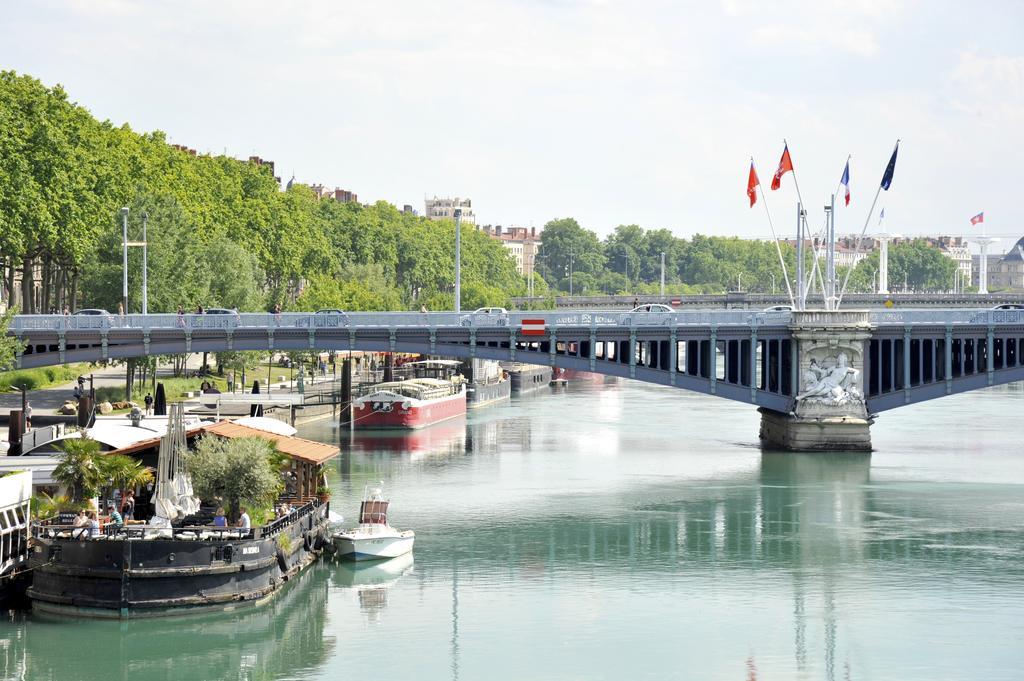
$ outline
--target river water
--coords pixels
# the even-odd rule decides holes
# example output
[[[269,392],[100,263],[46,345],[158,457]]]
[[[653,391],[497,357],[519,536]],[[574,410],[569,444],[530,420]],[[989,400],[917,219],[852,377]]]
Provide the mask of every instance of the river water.
[[[7,678],[54,680],[263,679],[727,679],[1004,680],[1024,678],[1024,390],[1020,384],[953,397],[885,413],[873,429],[873,455],[797,455],[761,451],[757,442],[758,414],[750,406],[624,381],[607,385],[584,384],[472,413],[467,421],[440,425],[408,436],[352,435],[326,420],[306,425],[300,435],[341,444],[345,453],[331,468],[335,510],[353,517],[365,484],[381,480],[392,503],[392,523],[417,532],[414,558],[360,568],[323,561],[287,587],[271,604],[255,612],[122,623],[55,621],[14,613],[0,624],[0,672]]]

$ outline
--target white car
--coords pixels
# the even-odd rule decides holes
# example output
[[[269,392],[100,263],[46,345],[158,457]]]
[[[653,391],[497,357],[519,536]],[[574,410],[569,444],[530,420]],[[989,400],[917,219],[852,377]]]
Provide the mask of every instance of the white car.
[[[482,307],[460,318],[460,324],[463,326],[477,325],[482,326],[508,326],[508,313],[506,309],[501,307]]]
[[[652,313],[656,312],[665,313],[672,313],[675,311],[670,306],[662,304],[646,304],[635,307],[630,313]]]
[[[764,308],[763,312],[792,312],[795,308],[791,305],[781,304]]]
[[[192,326],[199,328],[234,328],[241,325],[240,315],[237,310],[224,308],[209,308],[201,315],[194,315],[192,318]]]
[[[347,314],[343,310],[337,309],[321,309],[310,315],[301,317],[295,321],[295,326],[307,328],[311,325],[315,328],[329,328],[346,326],[350,326],[350,320]]]
[[[84,329],[95,328],[109,328],[114,325],[114,317],[106,309],[91,308],[78,310],[70,316],[74,319],[69,320],[68,328]]]
[[[661,325],[669,325],[674,318],[675,311],[672,307],[662,304],[643,304],[632,309],[631,311],[620,316],[619,325],[638,326]]]

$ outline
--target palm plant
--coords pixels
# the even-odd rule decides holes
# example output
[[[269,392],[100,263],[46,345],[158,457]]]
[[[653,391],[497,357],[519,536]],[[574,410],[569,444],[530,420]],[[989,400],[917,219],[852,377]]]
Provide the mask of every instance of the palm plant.
[[[111,487],[120,491],[120,497],[123,501],[125,494],[125,490],[145,485],[153,481],[154,477],[153,472],[150,468],[142,466],[141,462],[129,456],[116,454],[102,456],[101,471],[105,479],[109,481]]]
[[[32,496],[31,503],[31,514],[34,519],[39,520],[53,517],[59,512],[65,510],[73,509],[74,505],[73,501],[68,495],[51,495],[45,492],[41,492]]]
[[[97,495],[106,478],[104,474],[100,443],[84,435],[80,438],[67,440],[62,443],[63,454],[60,462],[53,471],[53,478],[69,491],[71,499],[78,504]]]

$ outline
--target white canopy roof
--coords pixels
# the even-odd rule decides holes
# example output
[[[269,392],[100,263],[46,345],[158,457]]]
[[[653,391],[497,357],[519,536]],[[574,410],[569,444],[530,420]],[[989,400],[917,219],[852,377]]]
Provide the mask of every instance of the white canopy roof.
[[[293,436],[297,433],[297,429],[279,420],[267,417],[250,417],[237,418],[234,423],[241,425],[268,432],[289,437]]]

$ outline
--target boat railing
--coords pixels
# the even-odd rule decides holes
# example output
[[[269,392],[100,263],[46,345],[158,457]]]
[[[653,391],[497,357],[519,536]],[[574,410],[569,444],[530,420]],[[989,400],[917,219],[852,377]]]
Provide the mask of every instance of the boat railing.
[[[44,522],[33,523],[32,533],[34,538],[80,541],[123,539],[142,540],[168,539],[179,540],[227,540],[252,539],[255,535],[255,528],[246,529],[235,527],[222,527],[206,525],[196,526],[167,527],[144,524],[132,524],[117,526],[109,524],[99,530],[74,525],[48,524]]]
[[[261,527],[245,529],[237,527],[223,527],[207,525],[193,526],[167,527],[145,524],[127,524],[116,526],[109,523],[99,530],[55,522],[56,518],[32,522],[32,537],[53,540],[79,541],[128,539],[133,540],[195,540],[224,541],[261,538],[276,535],[287,526],[309,515],[325,503],[318,498],[303,500],[302,505],[295,508],[287,515],[276,519],[270,523]]]
[[[302,504],[299,506],[292,505],[292,510],[286,515],[280,517],[260,529],[260,537],[269,537],[278,534],[282,529],[298,520],[309,516],[322,506],[327,503],[319,498],[314,497],[295,502]]]

